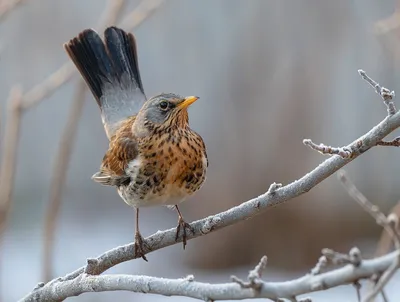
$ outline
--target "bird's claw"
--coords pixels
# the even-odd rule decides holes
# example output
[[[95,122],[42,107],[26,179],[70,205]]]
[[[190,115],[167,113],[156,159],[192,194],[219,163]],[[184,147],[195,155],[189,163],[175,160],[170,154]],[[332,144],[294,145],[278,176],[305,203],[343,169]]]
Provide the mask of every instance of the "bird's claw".
[[[148,250],[149,249],[144,239],[138,231],[135,235],[135,242],[134,244],[135,256],[140,257],[144,260],[148,262],[148,261],[145,255],[144,250]]]
[[[193,233],[191,234],[195,234],[195,231],[193,227],[189,224],[184,221],[183,218],[179,218],[178,223],[176,230],[176,234],[175,241],[177,241],[178,240],[181,229],[182,228],[183,233],[182,240],[183,244],[183,248],[184,250],[187,243],[187,233],[186,231],[187,229]]]

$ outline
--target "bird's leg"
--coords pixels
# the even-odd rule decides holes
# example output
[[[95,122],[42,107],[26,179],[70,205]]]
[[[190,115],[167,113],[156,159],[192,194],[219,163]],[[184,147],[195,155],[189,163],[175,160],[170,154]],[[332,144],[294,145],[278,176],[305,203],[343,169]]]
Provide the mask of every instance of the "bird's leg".
[[[189,229],[194,235],[195,231],[194,228],[184,221],[183,217],[177,205],[175,205],[175,207],[179,215],[177,228],[176,233],[175,241],[179,240],[178,239],[181,228],[182,228],[183,234],[182,238],[183,242],[183,248],[184,250],[187,243],[187,236],[186,229]]]
[[[135,242],[134,246],[135,250],[135,256],[139,256],[142,258],[146,261],[148,261],[144,253],[144,248],[147,248],[147,246],[144,240],[144,239],[140,233],[139,228],[139,210],[140,209],[136,208],[136,218],[135,237]]]

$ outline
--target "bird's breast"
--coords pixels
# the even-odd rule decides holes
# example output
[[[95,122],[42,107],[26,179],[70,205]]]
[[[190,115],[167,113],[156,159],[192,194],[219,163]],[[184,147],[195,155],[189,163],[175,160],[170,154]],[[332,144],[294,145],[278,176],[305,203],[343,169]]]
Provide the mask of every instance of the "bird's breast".
[[[160,205],[173,205],[178,204],[200,189],[205,180],[208,162],[206,153],[202,139],[188,134],[174,136],[168,135],[162,136],[158,139],[148,143],[140,145],[139,157],[129,163],[126,172],[131,178],[130,184],[119,189],[121,197],[129,204],[136,207],[140,207]]]

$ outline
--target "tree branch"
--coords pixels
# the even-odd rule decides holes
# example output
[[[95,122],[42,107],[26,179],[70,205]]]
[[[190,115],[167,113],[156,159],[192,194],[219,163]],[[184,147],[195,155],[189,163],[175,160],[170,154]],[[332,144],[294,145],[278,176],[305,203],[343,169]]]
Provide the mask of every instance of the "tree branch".
[[[293,280],[282,282],[267,282],[257,279],[258,287],[244,286],[236,282],[213,284],[194,281],[194,276],[178,279],[172,279],[143,276],[121,275],[103,275],[97,276],[82,274],[75,279],[64,281],[56,280],[52,281],[50,286],[46,285],[38,289],[19,301],[59,301],[74,296],[89,292],[119,291],[124,290],[139,293],[149,293],[170,296],[184,296],[206,301],[229,300],[238,300],[252,298],[266,298],[276,300],[284,298],[296,301],[296,296],[335,287],[344,284],[351,284],[361,279],[369,278],[374,274],[382,274],[400,254],[396,251],[381,257],[370,260],[363,260],[358,267],[350,264],[332,271],[317,275],[309,274]],[[251,280],[252,270],[247,278]]]
[[[26,0],[11,0],[7,1],[2,1],[1,5],[0,6],[0,22],[3,21],[6,16],[18,5],[25,1]]]
[[[384,287],[389,281],[400,266],[400,233],[398,229],[399,218],[393,213],[386,217],[379,209],[379,208],[370,202],[357,188],[349,179],[345,171],[341,170],[338,174],[340,180],[351,197],[368,213],[373,217],[378,225],[382,226],[389,235],[394,243],[396,250],[399,254],[398,255],[387,269],[383,272],[374,288],[366,297],[363,301],[368,302],[372,302],[373,300],[381,291],[384,296],[383,289]]]
[[[13,181],[15,174],[16,161],[20,130],[20,124],[22,112],[21,108],[22,96],[21,88],[17,86],[11,89],[8,104],[7,117],[1,157],[0,178],[0,239],[5,231],[12,205],[12,199]]]

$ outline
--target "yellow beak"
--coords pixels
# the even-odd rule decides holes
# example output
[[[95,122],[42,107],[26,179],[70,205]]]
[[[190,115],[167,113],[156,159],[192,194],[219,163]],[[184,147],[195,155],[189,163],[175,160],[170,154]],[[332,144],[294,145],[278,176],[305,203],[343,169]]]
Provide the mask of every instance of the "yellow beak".
[[[190,97],[186,97],[178,106],[180,108],[186,108],[196,101],[197,100],[200,98],[196,96],[188,96]]]

